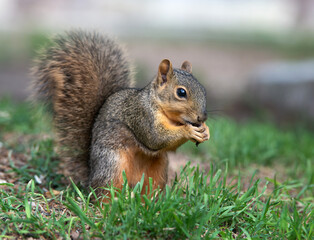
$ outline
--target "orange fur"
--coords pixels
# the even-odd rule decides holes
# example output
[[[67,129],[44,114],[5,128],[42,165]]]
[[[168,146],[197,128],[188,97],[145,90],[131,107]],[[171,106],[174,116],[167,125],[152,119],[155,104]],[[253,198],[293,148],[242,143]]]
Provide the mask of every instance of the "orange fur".
[[[187,142],[188,138],[187,132],[185,130],[185,126],[180,124],[178,121],[176,121],[179,117],[178,113],[174,112],[169,112],[165,113],[163,110],[159,110],[156,117],[158,122],[163,125],[164,128],[172,132],[172,135],[177,135],[178,137],[175,142],[169,143],[169,146],[164,150],[169,151],[175,151],[178,147],[186,142]]]
[[[164,111],[160,110],[161,111],[158,111],[156,116],[157,122],[162,124],[165,128],[169,130],[176,131],[180,129],[180,126],[177,121],[174,120],[178,117],[177,116],[175,113],[171,114],[170,113],[166,114]]]
[[[146,187],[149,187],[149,178],[153,178],[153,187],[155,190],[158,186],[162,189],[165,185],[167,180],[167,169],[168,161],[166,153],[162,153],[156,156],[150,156],[146,154],[140,149],[136,147],[120,150],[120,163],[117,170],[118,171],[117,178],[115,182],[115,186],[121,188],[123,184],[123,180],[122,173],[124,169],[128,182],[131,187],[136,185],[141,180],[143,173],[145,174],[144,181],[144,186],[142,192],[145,192]]]

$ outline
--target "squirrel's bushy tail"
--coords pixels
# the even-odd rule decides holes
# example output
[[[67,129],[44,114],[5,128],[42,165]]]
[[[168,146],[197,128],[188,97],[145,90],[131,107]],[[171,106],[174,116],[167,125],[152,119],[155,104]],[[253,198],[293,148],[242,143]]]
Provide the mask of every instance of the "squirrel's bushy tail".
[[[86,179],[88,175],[88,168],[89,150],[91,142],[92,127],[99,111],[105,100],[113,93],[124,88],[131,87],[132,83],[129,65],[121,49],[113,40],[96,33],[87,33],[80,31],[73,31],[61,36],[57,37],[53,42],[38,58],[33,69],[34,78],[33,85],[34,96],[45,103],[52,109],[54,125],[56,130],[57,136],[58,149],[62,158],[66,160],[70,174],[75,177],[77,176],[81,179]]]

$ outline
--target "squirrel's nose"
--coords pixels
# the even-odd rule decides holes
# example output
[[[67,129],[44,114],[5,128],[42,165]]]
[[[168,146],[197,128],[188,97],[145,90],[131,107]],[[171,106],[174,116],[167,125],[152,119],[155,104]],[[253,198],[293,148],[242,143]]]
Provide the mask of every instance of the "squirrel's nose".
[[[197,122],[205,122],[207,119],[207,112],[203,112],[202,114],[198,116],[197,120],[199,121]]]

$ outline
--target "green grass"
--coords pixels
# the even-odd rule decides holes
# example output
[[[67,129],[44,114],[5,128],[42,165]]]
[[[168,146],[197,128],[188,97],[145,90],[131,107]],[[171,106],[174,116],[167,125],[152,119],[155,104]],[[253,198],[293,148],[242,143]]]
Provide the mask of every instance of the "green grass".
[[[262,48],[269,49],[275,52],[277,52],[289,58],[306,58],[314,56],[314,46],[313,42],[314,36],[312,32],[309,32],[295,29],[294,31],[282,31],[256,30],[255,31],[251,30],[246,31],[237,29],[239,30],[215,31],[210,31],[206,32],[204,38],[209,40],[208,42],[219,44],[227,44],[240,47],[247,48]]]
[[[191,30],[188,35],[185,28],[183,29],[158,30],[154,29],[150,30],[148,29],[136,31],[127,36],[128,41],[137,41],[145,39],[148,41],[155,41],[159,43],[166,43],[175,44],[187,42],[200,43],[211,46],[215,45],[225,47],[225,45],[232,46],[235,48],[253,49],[258,48],[267,49],[280,54],[288,58],[297,59],[309,58],[314,56],[314,36],[312,32],[299,30],[289,31],[272,31],[263,29],[247,30],[243,29],[225,30],[208,28]],[[4,66],[10,66],[17,63],[21,64],[37,55],[34,49],[38,50],[44,46],[52,43],[48,40],[53,34],[48,31],[32,31],[30,32],[4,32],[0,33],[0,63]]]
[[[211,130],[211,140],[195,148],[195,144],[189,143],[183,146],[182,151],[186,153],[192,153],[197,156],[201,156],[202,161],[210,161],[215,163],[220,169],[227,161],[230,168],[243,167],[247,166],[252,163],[269,166],[278,164],[283,165],[288,168],[287,173],[292,177],[296,178],[301,176],[309,180],[313,185],[314,181],[313,177],[314,143],[313,133],[301,126],[295,125],[293,127],[281,129],[271,123],[251,121],[241,125],[230,119],[224,118],[220,118],[215,120],[210,120],[209,125]]]
[[[55,238],[69,239],[73,238],[136,239],[275,239],[312,239],[314,230],[313,201],[313,159],[314,135],[301,126],[292,128],[280,129],[273,124],[253,121],[243,124],[237,123],[230,119],[220,118],[210,120],[211,138],[206,144],[202,144],[197,148],[192,144],[185,145],[180,151],[188,155],[191,160],[196,158],[200,160],[200,164],[210,164],[210,170],[205,172],[199,167],[185,166],[163,193],[151,192],[141,196],[143,181],[139,182],[134,189],[130,189],[126,182],[121,192],[107,186],[112,195],[107,204],[93,199],[95,192],[85,190],[74,184],[66,185],[62,175],[58,174],[58,160],[54,148],[49,120],[43,118],[33,112],[28,104],[17,104],[8,99],[2,99],[0,103],[0,158],[8,158],[9,170],[5,171],[0,167],[0,179],[8,182],[0,184],[0,238]],[[283,167],[278,169],[278,176],[259,178],[259,167],[277,168],[278,164]],[[1,179],[2,173],[6,176],[11,176],[11,179]],[[19,164],[19,159],[24,159],[24,165]]]
[[[154,29],[135,32],[133,36],[131,33],[128,37],[138,42],[139,36],[148,41],[155,41],[159,43],[166,43],[177,44],[189,42],[193,42],[193,44],[200,43],[205,45],[225,47],[225,46],[243,49],[245,50],[256,49],[262,49],[269,50],[273,52],[289,59],[302,59],[312,57],[314,56],[314,34],[310,31],[295,29],[290,31],[278,30],[273,31],[269,29],[245,29],[241,28],[235,29],[218,29],[208,28],[189,30],[188,35],[185,28],[180,29],[171,29],[165,30],[165,29],[157,31]]]

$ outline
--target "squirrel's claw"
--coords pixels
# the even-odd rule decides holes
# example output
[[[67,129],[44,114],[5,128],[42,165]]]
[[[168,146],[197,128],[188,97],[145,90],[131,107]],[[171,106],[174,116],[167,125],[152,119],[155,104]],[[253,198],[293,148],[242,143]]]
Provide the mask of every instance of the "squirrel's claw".
[[[209,129],[207,125],[205,123],[202,123],[200,126],[200,127],[191,126],[190,124],[190,138],[191,136],[190,140],[196,143],[197,148],[199,144],[209,139],[210,137]]]

